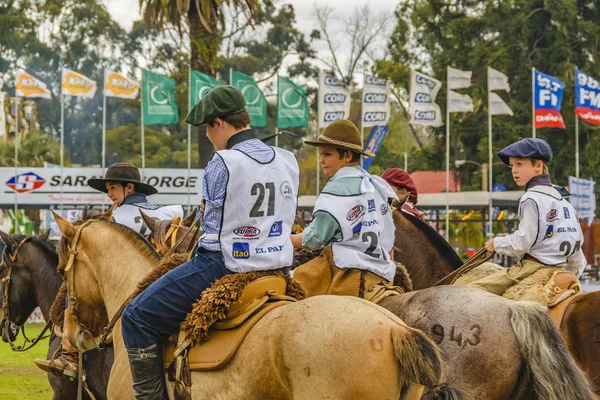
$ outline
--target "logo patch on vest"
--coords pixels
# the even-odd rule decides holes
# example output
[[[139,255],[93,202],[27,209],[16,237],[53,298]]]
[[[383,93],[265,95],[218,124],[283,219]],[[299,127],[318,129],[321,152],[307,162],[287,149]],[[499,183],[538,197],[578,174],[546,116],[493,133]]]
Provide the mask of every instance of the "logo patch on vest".
[[[353,237],[356,237],[360,235],[360,233],[362,226],[362,222],[360,222],[352,229]]]
[[[553,235],[553,225],[549,225],[547,228],[544,238],[544,239],[549,238],[551,238]]]
[[[369,201],[368,199],[368,212],[374,212],[376,210],[375,201],[374,199],[370,199]]]
[[[270,231],[268,237],[277,237],[282,235],[282,222],[281,220],[279,221],[274,222],[270,229]]]
[[[381,204],[380,210],[382,215],[386,215],[388,211],[388,207],[387,204]]]
[[[259,235],[261,231],[257,228],[252,226],[246,226],[242,227],[239,227],[233,230],[233,233],[237,236],[244,238],[250,238],[255,237]]]
[[[247,243],[238,242],[234,242],[232,245],[232,257],[235,259],[247,259],[250,257],[249,244]]]
[[[564,218],[566,219],[570,219],[570,213],[568,207],[563,207]]]
[[[546,220],[547,222],[551,222],[554,221],[558,219],[558,213],[557,209],[551,209],[546,215]]]
[[[364,210],[364,206],[360,205],[357,205],[350,209],[346,217],[347,221],[351,222],[351,223],[355,221],[360,217],[362,216]]]
[[[291,185],[288,181],[284,181],[280,186],[280,192],[282,196],[285,200],[292,200],[293,198],[293,193]]]

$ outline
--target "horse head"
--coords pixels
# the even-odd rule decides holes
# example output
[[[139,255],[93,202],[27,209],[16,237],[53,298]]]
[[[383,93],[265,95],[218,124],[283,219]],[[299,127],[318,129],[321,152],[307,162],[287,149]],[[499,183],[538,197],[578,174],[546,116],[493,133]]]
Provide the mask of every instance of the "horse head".
[[[35,250],[34,245],[38,238],[21,235],[11,236],[0,230],[0,237],[5,246],[2,255],[2,261],[0,265],[0,334],[4,342],[11,342],[15,340],[20,328],[26,321],[37,305],[34,281],[29,268],[35,259],[35,254],[29,254]]]
[[[70,342],[81,351],[85,351],[98,348],[103,331],[103,327],[107,325],[108,318],[94,264],[87,250],[93,242],[101,238],[93,232],[92,226],[110,217],[110,209],[109,212],[100,218],[89,219],[72,223],[53,212],[54,216],[62,235],[58,248],[59,261],[58,270],[63,271],[68,293],[68,303],[66,311],[67,315],[63,329],[63,334],[67,336]]]
[[[148,240],[159,255],[164,256],[170,251],[173,246],[178,246],[171,252],[178,253],[184,253],[190,250],[193,245],[192,241],[196,235],[192,234],[186,234],[196,218],[197,210],[193,210],[187,217],[182,220],[177,216],[171,220],[157,220],[147,215],[140,210],[141,216],[151,232]],[[184,239],[178,244],[176,243],[185,235]]]

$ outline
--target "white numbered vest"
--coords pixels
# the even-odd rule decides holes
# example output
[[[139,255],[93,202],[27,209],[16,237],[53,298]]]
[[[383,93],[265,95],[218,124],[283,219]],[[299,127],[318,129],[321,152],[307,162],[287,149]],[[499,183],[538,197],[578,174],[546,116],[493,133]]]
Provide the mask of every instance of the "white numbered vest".
[[[277,269],[293,265],[293,247],[290,236],[296,212],[299,177],[299,169],[296,158],[291,152],[274,147],[275,156],[270,163],[260,163],[241,151],[233,150],[223,150],[215,153],[222,158],[228,170],[229,176],[223,208],[223,219],[219,240],[226,267],[233,272],[245,272]]]
[[[353,268],[369,271],[389,281],[393,281],[396,268],[395,263],[390,259],[389,254],[393,248],[395,228],[387,199],[397,197],[387,182],[378,177],[369,175],[366,171],[351,167],[344,167],[335,174],[332,180],[348,177],[362,177],[361,193],[354,196],[340,196],[324,192],[320,194],[315,205],[315,212],[324,211],[332,215],[339,223],[342,233],[342,241],[332,243],[332,250],[335,265],[339,268]]]
[[[112,214],[113,221],[126,226],[146,237],[151,233],[141,216],[140,211],[141,209],[146,215],[159,220],[170,220],[177,216],[183,218],[183,210],[180,205],[164,206],[160,206],[150,203],[135,203],[133,204],[125,204],[118,207]]]
[[[558,191],[552,187],[546,186],[535,186],[525,192],[520,201],[521,202],[533,200],[538,205],[539,217],[538,233],[534,244],[528,254],[537,259],[545,265],[554,266],[562,265],[567,263],[567,257],[578,251],[583,243],[583,235],[577,218],[576,211],[570,203],[562,197]]]

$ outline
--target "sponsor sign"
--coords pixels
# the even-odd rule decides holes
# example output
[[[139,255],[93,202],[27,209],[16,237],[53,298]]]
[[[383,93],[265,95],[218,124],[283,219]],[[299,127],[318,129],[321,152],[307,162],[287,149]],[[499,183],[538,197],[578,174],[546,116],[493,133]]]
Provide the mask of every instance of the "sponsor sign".
[[[320,71],[319,76],[318,107],[318,128],[324,128],[330,123],[338,120],[347,118],[350,112],[350,108],[351,98],[350,93],[344,84],[334,76],[332,76]]]
[[[31,75],[21,70],[18,70],[17,73],[15,85],[15,93],[17,97],[29,97],[33,98],[37,97],[49,99],[51,98],[51,93],[45,84]]]
[[[67,94],[67,95],[91,98],[95,95],[97,88],[96,82],[74,71],[64,68],[62,70],[62,83],[61,81],[62,94]]]
[[[576,68],[575,81],[576,103],[576,114],[578,118],[591,124],[600,125],[600,86],[598,81]]]
[[[411,74],[410,101],[411,118],[410,123],[431,126],[442,126],[441,111],[439,105],[435,102],[437,94],[443,84],[438,80],[413,70]]]
[[[573,206],[576,209],[578,218],[583,219],[593,218],[595,215],[596,206],[595,191],[595,182],[591,180],[581,179],[577,180],[577,178],[569,175],[569,191],[571,192],[571,196],[568,200]]]
[[[391,82],[389,82],[385,79],[370,75],[366,75],[365,78],[362,96],[362,113],[363,117],[362,124],[363,127],[369,127],[377,125],[385,125],[389,121],[391,108],[390,107]]]
[[[564,120],[560,112],[562,99],[565,86],[563,82],[554,77],[547,75],[535,70],[534,86],[535,128],[565,128]]]
[[[259,235],[261,231],[257,228],[252,226],[243,226],[245,227],[240,227],[233,230],[233,233],[237,236],[243,238],[254,238]]]
[[[362,216],[364,210],[364,206],[360,205],[356,205],[351,209],[348,212],[346,217],[347,221],[351,222],[351,223],[355,221]]]
[[[64,168],[62,177],[60,168],[19,168],[16,177],[14,168],[0,168],[0,180],[3,184],[0,193],[0,207],[13,207],[15,190],[19,193],[19,203],[26,206],[39,206],[43,208],[54,205],[81,206],[88,204],[111,204],[106,194],[96,191],[87,185],[88,178],[103,178],[103,172],[101,168]],[[200,204],[201,198],[201,183],[204,170],[192,170],[189,179],[187,169],[156,169],[146,168],[143,181],[157,188],[159,193],[149,197],[148,201],[159,205],[188,204],[188,186],[191,197],[191,204]],[[63,187],[63,193],[61,198],[61,183]]]
[[[110,97],[116,97],[128,99],[135,99],[137,96],[139,91],[140,85],[139,83],[123,75],[108,69],[105,69],[104,90],[104,95]]]
[[[270,229],[268,237],[277,237],[282,235],[282,222],[281,220],[279,221],[274,222]]]

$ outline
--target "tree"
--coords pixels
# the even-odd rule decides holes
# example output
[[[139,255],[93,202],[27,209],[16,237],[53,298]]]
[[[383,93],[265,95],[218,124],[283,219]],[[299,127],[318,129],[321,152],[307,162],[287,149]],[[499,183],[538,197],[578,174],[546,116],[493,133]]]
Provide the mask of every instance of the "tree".
[[[225,4],[212,0],[189,0],[175,1],[153,0],[140,0],[140,5],[143,17],[148,27],[155,27],[160,31],[164,30],[169,24],[176,27],[181,37],[187,27],[191,44],[190,54],[191,68],[214,77],[217,58],[221,42],[221,35],[225,28],[224,10]],[[255,20],[259,7],[259,0],[231,0],[226,3],[235,10],[248,16],[250,23]],[[204,132],[199,130],[199,138],[198,142],[200,158],[202,168],[209,161],[213,148]]]
[[[469,159],[487,163],[488,148],[487,131],[487,119],[486,68],[490,66],[507,74],[512,88],[511,93],[505,97],[514,112],[514,117],[498,116],[493,118],[493,153],[521,137],[531,136],[531,67],[557,77],[567,84],[563,104],[563,114],[568,130],[550,129],[537,130],[537,136],[549,141],[554,151],[554,159],[550,166],[551,174],[558,183],[566,184],[568,174],[574,175],[574,116],[572,110],[573,99],[573,78],[575,65],[595,77],[600,77],[600,66],[597,62],[600,50],[596,40],[600,35],[600,27],[596,22],[600,15],[600,5],[590,1],[518,0],[511,2],[500,2],[489,0],[474,2],[432,2],[424,0],[413,0],[399,4],[396,14],[398,24],[388,46],[391,60],[403,65],[392,69],[390,76],[397,85],[407,85],[406,72],[410,66],[421,67],[444,82],[446,75],[446,65],[473,72],[473,87],[467,90],[474,100],[475,112],[466,114],[451,114],[451,166],[454,159]],[[592,145],[597,128],[580,123],[582,153],[581,177],[594,176],[600,173]],[[434,140],[428,153],[443,154],[445,128],[433,129]],[[494,168],[494,182],[503,182],[510,190],[516,187],[507,168]],[[466,173],[463,177],[465,186],[477,187],[479,177]],[[438,103],[445,104],[445,90],[438,95]],[[380,64],[383,70],[390,65]]]

